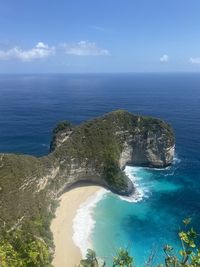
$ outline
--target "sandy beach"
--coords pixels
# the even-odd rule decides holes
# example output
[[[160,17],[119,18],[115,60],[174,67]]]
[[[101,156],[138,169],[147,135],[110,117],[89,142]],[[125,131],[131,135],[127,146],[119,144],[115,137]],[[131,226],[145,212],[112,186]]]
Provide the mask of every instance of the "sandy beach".
[[[86,201],[89,197],[98,191],[102,187],[96,186],[82,186],[73,189],[63,194],[60,199],[60,204],[55,213],[55,217],[52,221],[51,226],[51,230],[53,234],[55,249],[53,264],[54,267],[71,267],[78,266],[81,258],[81,253],[78,247],[74,243],[72,239],[73,233],[73,220],[76,214],[77,209],[79,208],[82,203]]]

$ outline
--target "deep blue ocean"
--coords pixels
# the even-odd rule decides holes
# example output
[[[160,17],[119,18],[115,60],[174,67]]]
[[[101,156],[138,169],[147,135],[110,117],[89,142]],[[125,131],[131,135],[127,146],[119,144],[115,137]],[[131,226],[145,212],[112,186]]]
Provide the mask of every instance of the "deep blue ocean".
[[[95,208],[93,217],[96,221],[94,232],[92,236],[92,243],[99,256],[106,257],[109,262],[117,247],[127,246],[134,257],[137,266],[143,266],[143,263],[153,251],[157,256],[157,261],[161,261],[163,254],[159,252],[162,245],[169,243],[178,249],[179,245],[177,233],[181,226],[182,220],[187,217],[191,217],[193,226],[200,232],[200,124],[200,74],[156,74],[75,74],[67,75],[62,74],[50,75],[0,75],[0,152],[13,152],[30,154],[40,156],[48,153],[52,130],[56,123],[62,120],[69,120],[77,124],[85,120],[90,119],[116,109],[126,109],[132,112],[144,115],[150,115],[164,119],[173,126],[176,136],[176,159],[171,167],[164,170],[158,170],[143,168],[129,168],[128,172],[134,176],[138,185],[138,190],[142,192],[142,196],[139,202],[128,202],[112,194],[105,195]]]

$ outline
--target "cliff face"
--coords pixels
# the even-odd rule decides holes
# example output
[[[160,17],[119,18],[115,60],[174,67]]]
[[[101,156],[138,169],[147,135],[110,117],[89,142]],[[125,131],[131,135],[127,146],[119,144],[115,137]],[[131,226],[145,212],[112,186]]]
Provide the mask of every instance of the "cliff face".
[[[124,148],[121,154],[120,161],[120,165],[122,168],[127,164],[137,166],[161,167],[165,167],[171,164],[174,156],[174,147],[175,149],[174,141],[174,137],[172,131],[168,125],[161,121],[152,121],[150,128],[149,125],[148,118],[146,119],[138,117],[138,120],[143,120],[142,126],[140,122],[135,130],[135,134],[130,136],[124,143]]]
[[[61,122],[54,128],[53,133],[53,137],[50,146],[50,152],[54,151],[55,149],[56,148],[57,148],[64,142],[68,139],[72,132],[74,127],[73,126],[70,122],[64,121],[62,122]]]
[[[128,195],[133,192],[133,185],[125,175],[123,169],[127,164],[135,166],[166,167],[172,162],[174,154],[174,135],[170,126],[161,120],[148,117],[137,116],[121,110],[109,113],[102,117],[85,123],[77,127],[64,129],[54,132],[53,141],[54,139],[54,152],[48,157],[59,167],[58,177],[55,177],[56,182],[51,189],[58,194],[62,193],[66,188],[79,181],[87,180],[104,186],[119,194]]]
[[[172,162],[174,154],[174,135],[171,127],[161,120],[135,115],[125,111],[118,110],[107,114],[99,118],[84,123],[79,126],[74,127],[68,123],[61,123],[54,130],[53,135],[53,140],[51,144],[51,152],[48,156],[37,158],[29,156],[9,154],[0,154],[0,205],[1,209],[0,224],[0,230],[5,229],[9,231],[19,227],[20,225],[42,237],[48,241],[46,234],[50,220],[49,214],[53,214],[54,210],[54,201],[68,188],[78,182],[85,181],[102,185],[119,194],[128,195],[132,193],[134,189],[132,183],[128,178],[123,171],[126,164],[133,165],[156,167],[163,167],[168,166]]]

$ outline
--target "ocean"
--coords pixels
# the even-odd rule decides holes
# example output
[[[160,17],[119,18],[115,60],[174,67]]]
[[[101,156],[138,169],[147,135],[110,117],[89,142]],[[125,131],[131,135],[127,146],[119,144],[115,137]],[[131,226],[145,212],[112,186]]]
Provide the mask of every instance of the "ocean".
[[[176,137],[176,156],[172,165],[165,169],[153,169],[127,166],[126,171],[127,175],[136,182],[137,194],[130,199],[122,198],[109,192],[102,191],[82,205],[78,211],[75,219],[81,219],[82,227],[75,224],[76,236],[75,240],[84,252],[86,244],[92,246],[100,257],[105,258],[111,265],[112,258],[118,247],[127,247],[137,266],[143,266],[151,254],[155,254],[155,263],[163,260],[162,246],[169,243],[178,251],[180,247],[177,233],[180,229],[184,218],[191,217],[193,226],[200,232],[200,143],[199,139],[200,131],[200,74],[188,73],[144,74],[67,74],[19,75],[0,75],[0,152],[7,152],[24,153],[39,156],[46,155],[49,151],[49,146],[52,135],[52,129],[59,121],[68,120],[78,124],[85,120],[90,119],[116,109],[124,109],[137,114],[154,116],[166,120],[174,129]],[[91,226],[91,230],[88,236],[81,234],[88,219]]]

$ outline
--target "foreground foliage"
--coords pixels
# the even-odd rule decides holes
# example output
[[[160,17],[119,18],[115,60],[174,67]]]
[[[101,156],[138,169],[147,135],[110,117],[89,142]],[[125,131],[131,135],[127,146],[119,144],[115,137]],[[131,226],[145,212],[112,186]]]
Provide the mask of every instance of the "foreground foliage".
[[[196,248],[197,239],[198,235],[195,230],[191,227],[189,227],[191,221],[192,220],[188,219],[183,220],[184,229],[178,233],[181,244],[181,249],[178,253],[174,251],[173,247],[169,245],[165,245],[163,249],[165,256],[165,260],[163,264],[160,264],[156,267],[200,267],[200,248]],[[128,249],[119,249],[116,256],[113,258],[113,262],[112,267],[134,267],[133,258],[129,254]],[[102,262],[98,261],[97,257],[95,252],[89,249],[86,255],[86,259],[81,260],[79,267],[100,267],[107,266],[106,262]],[[153,258],[143,265],[146,267],[152,266],[151,267],[155,266],[153,263]]]
[[[49,252],[49,249],[45,243],[42,239],[27,233],[26,234],[21,231],[17,231],[14,233],[8,233],[0,243],[0,266],[3,267],[48,267],[52,266],[51,261],[52,259]]]
[[[51,144],[51,153],[42,157],[37,157],[26,155],[0,153],[0,267],[33,266],[41,267],[46,266],[48,267],[51,261],[51,251],[53,251],[53,242],[52,235],[50,231],[50,224],[53,217],[59,196],[68,188],[79,181],[91,181],[109,188],[112,191],[119,194],[127,194],[131,193],[133,189],[132,184],[124,174],[123,169],[125,162],[121,162],[121,156],[128,143],[135,148],[135,156],[139,150],[138,158],[130,158],[130,163],[154,165],[154,156],[151,160],[146,156],[147,151],[153,151],[161,161],[164,166],[170,162],[165,155],[168,148],[173,146],[175,142],[173,130],[168,124],[161,120],[132,114],[126,111],[121,110],[117,110],[96,119],[88,121],[78,126],[74,126],[67,122],[60,123],[53,131],[53,140]],[[81,265],[88,263],[83,261]]]

